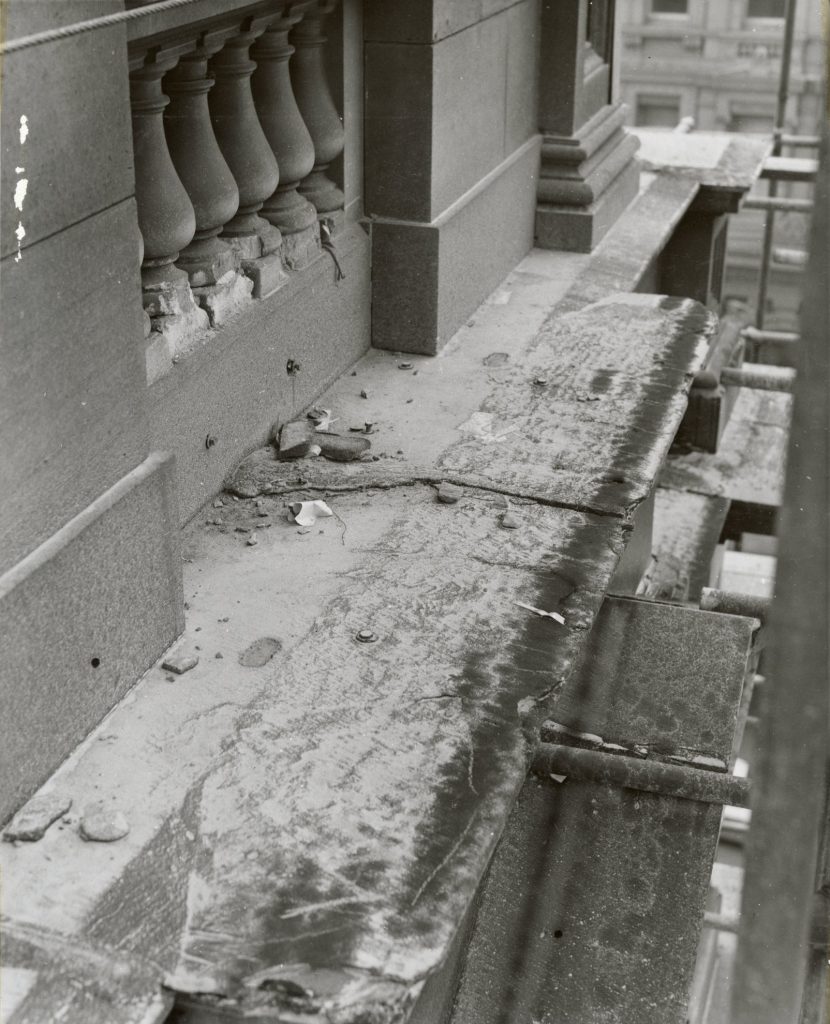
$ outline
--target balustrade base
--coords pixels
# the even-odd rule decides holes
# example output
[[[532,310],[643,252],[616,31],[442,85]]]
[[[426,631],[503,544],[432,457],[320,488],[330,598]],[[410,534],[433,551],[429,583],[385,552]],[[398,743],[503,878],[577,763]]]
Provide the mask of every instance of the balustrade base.
[[[193,289],[194,296],[209,318],[211,327],[221,327],[239,312],[241,308],[249,303],[254,285],[253,280],[235,270],[230,270],[214,284],[204,287],[197,287]]]
[[[239,270],[239,257],[232,247],[224,242],[215,244],[208,249],[197,249],[191,257],[186,249],[180,256],[176,265],[187,274],[191,287],[200,288],[218,284],[228,274]],[[212,239],[212,243],[218,243],[219,239]]]
[[[239,258],[242,271],[253,283],[252,297],[260,298],[271,293],[284,284],[287,278],[282,261],[283,236],[278,229],[260,217],[261,222],[255,235],[233,236],[225,239]]]
[[[271,254],[255,259],[242,261],[242,268],[245,274],[253,283],[252,297],[258,299],[265,297],[284,285],[289,278],[284,269],[281,256],[277,254]]]
[[[315,170],[299,185],[299,193],[313,204],[320,215],[326,215],[343,209],[345,202],[344,193],[320,170]]]
[[[283,263],[288,270],[294,271],[302,269],[314,260],[321,251],[320,230],[319,224],[315,217],[315,222],[301,231],[283,235],[282,254]]]
[[[153,318],[151,331],[146,340],[145,357],[147,384],[151,384],[171,371],[175,361],[181,356],[192,350],[210,328],[210,322],[208,314],[194,303],[191,311],[187,314],[162,316]]]

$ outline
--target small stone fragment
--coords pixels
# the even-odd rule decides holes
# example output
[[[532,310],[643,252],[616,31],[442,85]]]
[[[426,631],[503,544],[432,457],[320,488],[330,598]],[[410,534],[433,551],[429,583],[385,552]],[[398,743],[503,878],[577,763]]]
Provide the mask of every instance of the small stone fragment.
[[[58,793],[43,793],[33,797],[17,812],[4,832],[3,838],[8,841],[26,841],[31,842],[40,840],[51,825],[68,811],[72,804],[71,798]]]
[[[518,517],[514,513],[507,511],[509,512],[504,513],[501,519],[501,526],[505,529],[518,529],[521,527],[521,523]]]
[[[223,655],[221,652],[217,652],[214,656],[214,658],[218,660],[222,660],[223,659]]]
[[[371,443],[363,437],[346,436],[332,433],[318,433],[315,436],[317,443],[321,446],[323,457],[335,461],[345,462],[358,460],[364,452],[370,448]]]
[[[281,429],[279,435],[279,451],[278,456],[280,460],[288,460],[301,458],[307,455],[314,439],[314,432],[311,424],[308,420],[287,422]]]
[[[182,653],[169,655],[162,664],[162,669],[172,672],[178,675],[184,674],[192,669],[198,664],[199,660],[197,655]]]
[[[265,506],[265,501],[259,498],[254,500],[254,507],[260,509]]]
[[[219,508],[224,507],[224,502],[220,499],[216,499],[213,503],[213,507],[215,508]]]
[[[509,361],[510,357],[508,353],[502,352],[493,352],[484,358],[483,365],[490,367],[498,367],[506,365]]]
[[[502,494],[495,495],[494,502],[495,506],[499,508],[508,509],[509,507],[509,500],[507,496]]]
[[[258,539],[255,534],[251,534],[246,541],[246,546],[256,546],[258,543]]]
[[[239,664],[244,667],[261,667],[268,663],[281,648],[281,641],[271,637],[262,637],[250,644],[238,657]]]
[[[437,494],[438,501],[447,504],[454,504],[458,502],[463,495],[463,490],[456,485],[446,482],[442,482],[439,486]]]
[[[360,392],[360,397],[364,399],[368,399],[368,394],[364,388]]]
[[[130,830],[126,817],[120,812],[107,807],[101,803],[86,808],[80,822],[80,836],[87,841],[104,842],[111,842],[119,840],[128,834]]]
[[[265,518],[270,516],[269,510],[260,509],[260,510],[256,512],[256,516],[261,518]]]

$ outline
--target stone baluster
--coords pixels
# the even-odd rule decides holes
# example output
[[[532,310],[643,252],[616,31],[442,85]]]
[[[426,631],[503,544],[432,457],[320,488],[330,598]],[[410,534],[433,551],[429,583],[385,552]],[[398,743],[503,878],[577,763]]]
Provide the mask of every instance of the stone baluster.
[[[190,340],[208,327],[208,317],[194,302],[187,274],[175,266],[175,261],[192,240],[196,227],[193,205],[177,173],[168,148],[163,125],[163,112],[169,101],[162,91],[161,79],[176,63],[183,47],[171,46],[132,56],[130,63],[130,80],[137,214],[142,246],[141,274],[144,309],[150,318],[151,331],[147,333],[147,371],[149,384],[170,370],[177,352]]]
[[[236,214],[225,224],[222,236],[239,255],[244,271],[254,280],[254,294],[258,297],[270,292],[285,280],[279,253],[282,238],[280,230],[258,214],[264,202],[274,193],[280,180],[277,161],[260,124],[251,92],[251,76],[257,65],[249,57],[250,46],[265,30],[273,15],[246,18],[240,33],[232,37],[210,62],[209,69],[215,81],[208,95],[210,116],[218,146],[236,182],[239,193],[239,206]]]
[[[227,223],[236,215],[239,205],[239,193],[236,182],[217,142],[211,122],[207,96],[214,82],[207,72],[208,61],[238,29],[234,28],[203,32],[194,47],[165,78],[164,86],[171,102],[164,114],[164,126],[171,157],[194,208],[196,228],[193,240],[180,254],[177,264],[187,272],[194,291],[211,318],[211,324],[218,325],[243,301],[249,297],[253,284],[239,273],[239,257],[229,245],[218,237]]]
[[[289,73],[289,61],[295,49],[288,43],[288,33],[298,23],[309,3],[295,3],[276,17],[252,49],[251,54],[257,65],[252,78],[252,89],[255,105],[262,127],[279,165],[280,181],[276,191],[263,205],[262,214],[273,224],[279,227],[283,235],[283,254],[289,266],[298,267],[319,250],[319,231],[315,207],[297,191],[298,184],[312,171],[315,159],[314,144],[296,102]]]
[[[314,144],[315,160],[312,171],[301,183],[299,191],[314,204],[319,214],[330,214],[344,207],[344,193],[325,175],[325,169],[342,153],[344,146],[344,130],[332,97],[325,70],[323,49],[326,39],[322,29],[325,19],[336,8],[336,0],[316,0],[303,19],[292,32],[291,39],[297,50],[291,66],[291,78],[298,105]]]

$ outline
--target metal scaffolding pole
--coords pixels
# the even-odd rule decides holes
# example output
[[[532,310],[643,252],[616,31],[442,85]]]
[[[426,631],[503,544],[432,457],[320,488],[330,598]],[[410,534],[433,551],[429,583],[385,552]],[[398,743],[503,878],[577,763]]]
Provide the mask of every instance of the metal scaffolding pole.
[[[781,68],[777,98],[772,155],[780,156],[782,148],[782,139],[789,89],[794,31],[796,0],[787,0]],[[763,330],[765,319],[765,309],[769,284],[770,264],[775,218],[775,208],[770,208],[765,219],[756,313],[756,327]],[[773,199],[777,196],[778,186],[777,180],[771,179],[768,188],[768,198]]]
[[[826,978],[827,904],[817,854],[824,825],[828,750],[830,627],[830,362],[830,204],[828,176],[830,145],[826,132],[822,148],[803,309],[786,482],[779,529],[779,553],[776,592],[769,617],[761,765],[754,794],[733,997],[733,1022],[742,1024],[823,1024],[822,980]]]

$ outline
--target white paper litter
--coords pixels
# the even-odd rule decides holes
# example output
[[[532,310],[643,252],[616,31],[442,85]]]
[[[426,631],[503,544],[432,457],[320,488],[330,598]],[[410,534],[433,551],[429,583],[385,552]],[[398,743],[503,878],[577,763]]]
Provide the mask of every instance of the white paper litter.
[[[520,428],[516,424],[501,432],[496,432],[494,414],[479,411],[474,413],[463,423],[457,429],[462,433],[470,434],[486,444],[490,444],[499,442]]]
[[[515,602],[517,606],[529,611],[541,617],[548,617],[564,625],[565,621],[564,617],[558,613],[543,610],[522,602]]]
[[[312,526],[318,518],[333,516],[333,512],[325,502],[321,500],[295,502],[290,505],[290,516],[295,522],[301,526]]]

